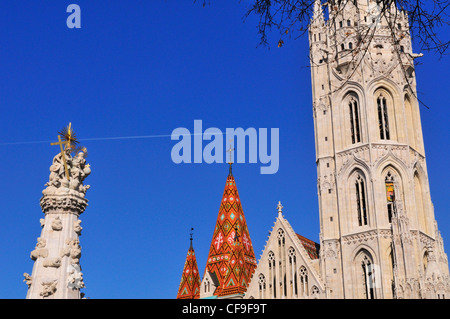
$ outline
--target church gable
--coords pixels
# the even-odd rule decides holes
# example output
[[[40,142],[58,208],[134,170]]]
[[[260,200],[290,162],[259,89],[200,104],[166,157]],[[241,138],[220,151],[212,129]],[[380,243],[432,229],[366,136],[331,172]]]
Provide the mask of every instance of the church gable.
[[[308,239],[295,233],[289,223],[281,214],[281,205],[279,204],[279,214],[275,222],[247,291],[245,298],[319,298],[324,295],[324,286],[314,263],[318,261],[318,257],[319,245]]]

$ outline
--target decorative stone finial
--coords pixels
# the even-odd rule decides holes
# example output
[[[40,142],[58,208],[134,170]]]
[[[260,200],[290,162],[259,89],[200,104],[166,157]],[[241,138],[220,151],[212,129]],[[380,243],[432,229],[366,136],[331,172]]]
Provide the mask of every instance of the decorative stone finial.
[[[283,206],[282,207],[280,200],[277,206],[277,208],[279,216],[283,215],[282,214],[282,210]]]

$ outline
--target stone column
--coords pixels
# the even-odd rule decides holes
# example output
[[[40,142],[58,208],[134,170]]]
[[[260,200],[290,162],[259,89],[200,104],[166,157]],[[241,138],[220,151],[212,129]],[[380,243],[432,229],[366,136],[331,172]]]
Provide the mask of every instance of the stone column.
[[[70,172],[69,180],[65,175],[61,159],[61,154],[56,155],[51,166],[50,180],[46,185],[40,203],[42,210],[45,215],[41,222],[42,230],[34,250],[30,253],[30,258],[35,261],[31,275],[24,273],[25,281],[28,286],[27,299],[80,299],[83,295],[79,290],[84,287],[83,276],[80,265],[81,249],[79,238],[82,229],[79,217],[85,210],[88,201],[84,196],[89,186],[84,186],[82,182],[86,176],[90,174],[90,166],[85,164],[84,153],[80,152],[77,156],[72,158],[68,150],[65,155]]]

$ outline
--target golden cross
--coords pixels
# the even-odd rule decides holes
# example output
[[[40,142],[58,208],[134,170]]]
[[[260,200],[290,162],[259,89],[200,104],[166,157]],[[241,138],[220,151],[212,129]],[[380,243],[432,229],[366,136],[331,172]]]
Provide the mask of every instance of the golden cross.
[[[234,151],[234,148],[231,147],[231,143],[230,144],[230,148],[225,152],[230,152],[229,170],[229,174],[231,177],[232,173],[232,151]],[[234,141],[231,139],[230,139],[230,142]]]
[[[64,164],[65,172],[67,180],[69,180],[69,176],[67,164],[65,156],[65,153],[63,147],[63,143],[67,148],[67,143],[69,142],[65,142],[61,141],[61,138],[59,134],[58,137],[59,142],[55,142],[50,144],[53,145],[60,145],[61,152],[62,158]]]
[[[235,149],[231,147],[231,143],[230,144],[230,148],[225,152],[229,152],[230,154],[230,159],[229,163],[231,166],[232,160],[232,153],[234,150]],[[230,140],[230,142],[234,141],[232,140]]]

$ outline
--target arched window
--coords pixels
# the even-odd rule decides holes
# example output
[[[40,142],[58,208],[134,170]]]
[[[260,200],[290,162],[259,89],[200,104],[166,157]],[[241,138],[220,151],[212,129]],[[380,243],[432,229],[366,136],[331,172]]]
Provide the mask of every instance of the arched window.
[[[358,222],[359,226],[367,225],[368,223],[367,200],[365,182],[363,178],[358,173],[355,181],[356,201],[357,214]]]
[[[297,276],[296,269],[297,269],[296,264],[296,255],[294,247],[290,247],[288,253],[290,269],[290,273],[292,292],[292,297],[297,296],[298,292],[297,280]]]
[[[359,113],[359,108],[357,100],[353,97],[351,97],[348,104],[350,116],[350,122],[351,136],[352,144],[359,143],[361,140]]]
[[[364,282],[365,292],[366,299],[374,299],[375,297],[375,293],[374,288],[375,290],[374,279],[375,278],[374,271],[375,269],[371,260],[367,255],[364,255],[361,262],[362,271],[364,276],[363,277]]]
[[[361,249],[356,256],[354,261],[355,273],[356,277],[355,278],[356,282],[353,286],[355,290],[355,298],[372,299],[376,299],[376,292],[375,288],[377,283],[375,279],[380,280],[380,276],[379,269],[374,263],[371,254],[365,249]]]
[[[387,208],[388,220],[390,224],[392,222],[392,218],[395,214],[395,197],[394,178],[390,171],[388,172],[385,179],[386,196],[387,202]]]
[[[284,230],[280,228],[277,233],[278,243],[278,257],[280,261],[280,267],[278,267],[279,273],[279,277],[281,289],[280,293],[283,297],[287,295],[286,269],[286,258],[285,239],[285,235]]]
[[[275,260],[275,255],[271,250],[268,254],[269,274],[269,283],[270,281],[269,288],[270,288],[272,297],[275,298],[277,297],[276,292],[276,279]]]
[[[209,293],[210,291],[210,283],[207,277],[205,280],[204,287],[204,291],[205,293]]]
[[[307,269],[303,266],[302,266],[299,271],[300,285],[301,292],[301,296],[305,297],[308,296],[308,274]]]
[[[262,274],[260,274],[258,278],[259,290],[259,299],[265,299],[266,297],[266,283],[265,276]]]
[[[390,138],[389,125],[388,114],[388,110],[386,97],[385,97],[380,93],[377,99],[377,103],[378,119],[379,123],[380,139],[389,140]]]
[[[319,298],[319,294],[320,292],[318,287],[317,286],[313,286],[311,289],[311,294],[314,299],[315,299]]]
[[[354,49],[353,48],[353,46],[352,42],[349,42],[349,46],[348,44],[350,50]]]

